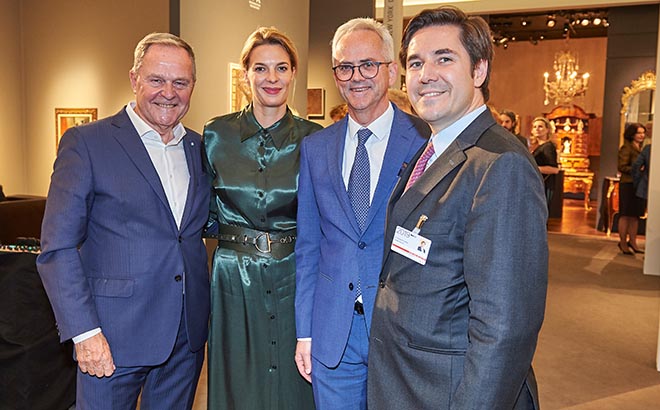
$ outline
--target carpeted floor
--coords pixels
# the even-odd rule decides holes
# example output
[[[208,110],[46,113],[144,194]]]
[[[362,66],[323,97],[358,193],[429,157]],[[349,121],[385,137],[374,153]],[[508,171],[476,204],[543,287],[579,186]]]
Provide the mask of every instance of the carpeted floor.
[[[660,373],[656,372],[655,363],[660,307],[660,278],[642,275],[643,255],[627,256],[619,252],[614,238],[549,233],[550,256],[549,285],[545,323],[541,332],[534,364],[538,381],[542,410],[649,410],[660,409]],[[207,379],[205,369],[201,377],[193,410],[206,410]]]
[[[660,409],[660,376],[655,367],[660,306],[660,278],[642,275],[643,255],[627,256],[619,253],[615,239],[555,234],[549,235],[550,258],[549,283],[546,317],[541,333],[534,364],[539,385],[542,410],[641,410]]]

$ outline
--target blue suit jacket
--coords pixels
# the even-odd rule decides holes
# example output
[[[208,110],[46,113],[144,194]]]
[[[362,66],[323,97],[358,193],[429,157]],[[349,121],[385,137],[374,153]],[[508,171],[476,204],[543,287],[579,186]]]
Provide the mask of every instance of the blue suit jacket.
[[[99,326],[108,341],[116,366],[147,366],[161,363],[166,360],[173,348],[182,315],[183,302],[190,347],[194,351],[203,348],[206,339],[209,310],[209,284],[206,252],[200,235],[207,218],[210,188],[201,164],[200,135],[188,129],[183,141],[190,176],[188,194],[180,230],[176,225],[158,175],[142,142],[125,111],[121,110],[118,114],[87,125],[70,129],[62,138],[51,181],[42,230],[42,252],[37,261],[39,271],[54,311],[62,342]]]
[[[361,233],[342,178],[342,166],[345,138],[348,122],[347,118],[306,138],[302,143],[298,201],[296,256],[296,322],[298,338],[312,337],[312,355],[327,366],[333,367],[339,363],[348,339],[356,296],[355,284],[360,276],[367,326],[370,326],[371,316],[383,254],[383,239],[388,198],[397,181],[399,172],[425,142],[430,133],[428,126],[419,119],[408,115],[394,107],[395,112],[391,131],[381,171],[368,216],[365,232]]]

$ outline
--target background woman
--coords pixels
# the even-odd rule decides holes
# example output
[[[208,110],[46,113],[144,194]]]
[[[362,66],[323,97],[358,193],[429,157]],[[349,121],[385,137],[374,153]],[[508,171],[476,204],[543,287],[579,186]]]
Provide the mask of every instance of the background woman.
[[[529,139],[529,149],[533,156],[544,179],[547,205],[549,210],[553,194],[555,183],[555,175],[559,173],[556,145],[551,141],[552,129],[550,122],[545,117],[537,117],[533,120],[532,127],[532,134]]]
[[[618,170],[621,174],[619,188],[619,210],[618,229],[620,240],[618,245],[621,251],[627,255],[633,255],[633,252],[638,253],[644,253],[637,245],[636,238],[638,229],[639,219],[645,212],[645,205],[644,200],[636,196],[633,184],[632,170],[632,166],[641,151],[643,142],[645,137],[646,129],[642,124],[636,123],[631,123],[624,129],[624,144],[619,148],[618,159]]]
[[[286,105],[298,64],[298,57],[294,45],[286,35],[274,28],[259,28],[247,38],[241,54],[241,61],[252,95],[253,102],[241,111],[212,119],[205,125],[204,134],[208,171],[212,178],[213,197],[208,232],[217,232],[218,245],[213,256],[211,322],[208,351],[209,409],[314,409],[311,386],[298,374],[293,358],[296,342],[294,314],[296,215],[297,180],[299,168],[299,146],[304,136],[322,128],[316,124],[294,116]]]

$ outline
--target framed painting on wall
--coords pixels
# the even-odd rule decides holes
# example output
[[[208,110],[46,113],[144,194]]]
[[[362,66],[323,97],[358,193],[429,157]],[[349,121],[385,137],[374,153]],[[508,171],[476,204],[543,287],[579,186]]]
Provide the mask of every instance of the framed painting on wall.
[[[230,99],[229,102],[230,112],[235,112],[243,109],[248,104],[251,102],[251,92],[244,78],[243,68],[239,64],[233,63],[229,63],[229,86],[230,91],[229,95]]]
[[[58,146],[61,138],[67,129],[76,126],[91,122],[97,120],[97,108],[55,108],[56,134],[56,150]]]
[[[308,118],[312,119],[324,119],[325,107],[325,90],[322,88],[309,88],[307,91],[307,114]]]

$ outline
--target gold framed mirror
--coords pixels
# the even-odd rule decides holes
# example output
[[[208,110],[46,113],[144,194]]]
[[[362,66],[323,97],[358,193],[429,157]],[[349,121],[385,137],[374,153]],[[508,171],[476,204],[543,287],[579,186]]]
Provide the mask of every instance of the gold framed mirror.
[[[652,128],[654,108],[654,94],[656,86],[656,76],[654,72],[650,71],[646,71],[640,75],[638,79],[632,81],[630,87],[624,87],[623,94],[621,98],[622,107],[620,114],[620,141],[619,146],[623,144],[623,136],[625,127],[627,123],[637,122],[646,126],[649,133],[651,132]]]

